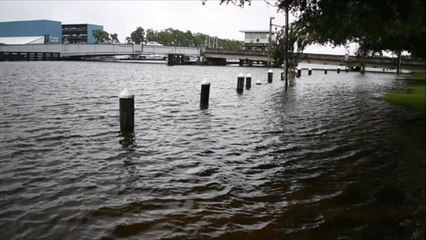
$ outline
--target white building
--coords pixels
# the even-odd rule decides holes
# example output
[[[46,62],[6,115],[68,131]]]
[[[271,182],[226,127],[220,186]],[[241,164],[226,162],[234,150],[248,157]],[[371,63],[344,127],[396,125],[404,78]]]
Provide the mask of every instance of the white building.
[[[270,43],[271,42],[275,41],[275,33],[273,32],[270,33],[268,30],[254,30],[250,31],[239,31],[245,33],[245,35],[243,47],[245,50],[263,50],[267,49]]]

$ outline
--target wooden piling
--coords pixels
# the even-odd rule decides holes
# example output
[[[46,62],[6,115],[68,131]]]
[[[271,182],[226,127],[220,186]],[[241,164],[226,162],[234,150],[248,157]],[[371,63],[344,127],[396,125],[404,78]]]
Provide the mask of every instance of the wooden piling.
[[[119,97],[119,101],[120,121],[120,130],[122,134],[131,133],[134,131],[134,95],[130,93],[130,91],[126,88],[120,93]]]
[[[273,71],[274,70],[270,69],[268,71],[268,83],[272,83],[273,81]]]
[[[210,84],[211,83],[206,80],[204,80],[201,84],[201,90],[200,105],[200,109],[207,109],[209,105],[209,100]]]

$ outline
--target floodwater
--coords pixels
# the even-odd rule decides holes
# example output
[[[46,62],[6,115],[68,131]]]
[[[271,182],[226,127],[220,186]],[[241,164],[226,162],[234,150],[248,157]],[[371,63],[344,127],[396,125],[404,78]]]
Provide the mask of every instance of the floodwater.
[[[0,62],[0,239],[312,239],[323,237],[327,239],[362,239],[366,236],[399,237],[398,222],[373,197],[394,158],[397,149],[391,141],[398,136],[398,107],[382,101],[379,97],[400,87],[393,74],[338,73],[315,71],[309,77],[306,71],[285,93],[276,68],[273,83],[267,84],[267,68],[179,66],[169,67],[164,65],[88,62]],[[135,132],[133,137],[122,137],[119,132],[118,95],[127,86],[135,95]],[[210,104],[208,110],[199,110],[200,84],[204,79],[211,81]],[[236,93],[236,78],[240,72],[252,74],[252,88],[241,94]],[[254,85],[255,80],[262,80],[263,85]]]

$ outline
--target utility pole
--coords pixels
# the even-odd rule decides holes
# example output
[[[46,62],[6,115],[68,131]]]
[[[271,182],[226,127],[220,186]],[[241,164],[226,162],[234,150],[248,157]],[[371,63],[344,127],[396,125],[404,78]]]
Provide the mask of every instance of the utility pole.
[[[276,18],[272,17],[270,17],[269,30],[269,50],[271,50],[272,44],[272,20]],[[269,55],[269,64],[271,64],[271,59]]]
[[[399,75],[401,72],[401,54],[402,56],[401,51],[400,49],[397,54],[398,54],[397,59],[397,74]]]
[[[269,44],[273,43],[272,42],[272,27],[273,23],[272,25],[272,20],[276,18],[273,17],[270,17],[269,30]]]
[[[288,48],[289,40],[288,42],[289,34],[289,13],[288,6],[285,6],[285,91],[287,91],[288,83],[288,71],[289,65],[288,63],[289,57],[288,58],[289,53]]]

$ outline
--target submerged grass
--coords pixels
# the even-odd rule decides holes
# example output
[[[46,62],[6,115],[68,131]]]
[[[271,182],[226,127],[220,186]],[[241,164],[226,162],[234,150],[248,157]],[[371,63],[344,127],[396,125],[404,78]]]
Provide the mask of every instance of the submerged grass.
[[[425,206],[426,178],[426,155],[425,119],[426,121],[425,107],[426,95],[425,97],[426,81],[426,77],[425,73],[420,73],[409,76],[403,80],[408,84],[402,93],[387,94],[384,98],[388,102],[405,106],[412,109],[405,118],[406,120],[402,127],[400,137],[396,141],[400,147],[400,151],[397,158],[395,173],[396,186],[403,190],[406,195],[406,202],[412,207],[412,215],[411,219],[412,225],[412,232],[411,239],[424,239],[425,235],[425,230],[426,210]]]
[[[384,97],[385,100],[392,103],[397,104],[403,105],[411,108],[419,112],[423,112],[424,113],[426,109],[425,105],[425,92],[426,84],[425,77],[426,79],[425,73],[418,73],[406,78],[408,85],[403,93],[399,93],[389,94]]]

